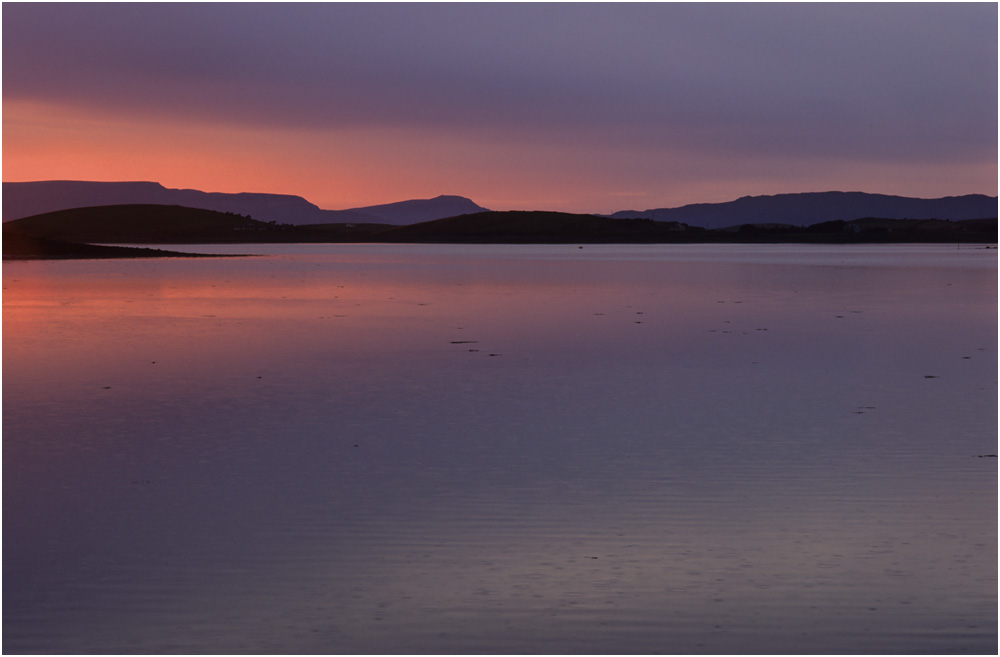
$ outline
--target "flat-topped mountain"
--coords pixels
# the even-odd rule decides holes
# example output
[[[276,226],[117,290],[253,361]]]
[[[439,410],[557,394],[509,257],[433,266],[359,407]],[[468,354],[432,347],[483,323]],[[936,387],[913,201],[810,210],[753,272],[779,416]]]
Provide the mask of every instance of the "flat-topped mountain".
[[[297,225],[336,223],[373,223],[406,224],[486,210],[469,199],[459,196],[439,196],[435,198],[410,200],[387,204],[341,210],[324,210],[300,196],[262,193],[218,193],[187,189],[171,189],[155,182],[38,181],[34,182],[4,182],[2,201],[3,222],[71,208],[117,205],[173,205],[246,215],[258,220]]]
[[[609,215],[614,218],[643,218],[665,221],[681,222],[693,226],[714,229],[746,224],[772,223],[805,226],[831,221],[850,221],[867,217],[876,217],[888,219],[938,219],[954,221],[997,217],[997,197],[976,194],[928,199],[856,192],[832,192],[782,194],[767,196],[746,196],[730,202],[692,204],[674,208],[663,208],[640,211],[622,211]]]
[[[461,196],[447,195],[442,195],[431,199],[418,199],[352,209],[344,212],[356,212],[371,217],[368,221],[396,225],[405,225],[434,220],[465,214],[488,211],[469,199]]]

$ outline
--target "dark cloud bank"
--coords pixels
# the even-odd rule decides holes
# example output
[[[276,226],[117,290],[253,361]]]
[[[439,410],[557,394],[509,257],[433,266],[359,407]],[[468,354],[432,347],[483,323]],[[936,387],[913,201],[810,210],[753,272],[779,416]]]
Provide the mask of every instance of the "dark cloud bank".
[[[997,6],[992,3],[960,4],[531,4],[501,5],[461,4],[24,4],[4,4],[4,99],[30,99],[97,109],[112,114],[162,115],[269,126],[415,126],[456,131],[536,133],[694,152],[773,157],[803,155],[891,162],[928,160],[995,162],[997,137]]]

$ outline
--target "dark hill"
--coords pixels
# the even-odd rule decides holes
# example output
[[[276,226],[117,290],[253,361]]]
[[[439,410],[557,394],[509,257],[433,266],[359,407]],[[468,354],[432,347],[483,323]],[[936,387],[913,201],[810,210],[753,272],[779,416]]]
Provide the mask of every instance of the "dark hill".
[[[615,219],[593,215],[538,211],[504,211],[500,212],[482,212],[392,228],[378,234],[377,239],[382,242],[493,243],[573,243],[578,242],[601,243],[658,241],[684,229],[680,226],[643,220]]]
[[[594,215],[533,211],[504,211],[479,213],[387,229],[371,236],[371,241],[385,242],[464,243],[818,243],[966,242],[989,243],[997,240],[997,219],[980,219],[959,221],[864,218],[851,221],[823,222],[807,227],[775,223],[745,224],[725,229],[709,230],[680,223],[655,221],[647,219],[615,219]]]
[[[708,230],[677,223],[638,219],[615,219],[594,215],[536,211],[480,212],[404,226],[344,223],[297,226],[257,221],[237,214],[165,205],[115,205],[65,210],[4,223],[4,234],[77,243],[133,244],[179,243],[336,243],[367,242],[462,243],[678,243],[713,242],[771,243],[786,242],[846,243],[873,242],[996,242],[996,219],[958,221],[866,218],[849,221],[828,221],[804,227],[768,222],[749,224],[723,229]]]
[[[10,221],[3,224],[5,234],[14,233],[37,238],[60,240],[69,242],[130,243],[213,243],[350,242],[369,241],[382,230],[392,227],[387,224],[356,223],[319,224],[298,226],[259,221],[236,214],[170,205],[137,205],[101,206],[69,209]]]
[[[78,242],[132,243],[231,242],[239,235],[263,232],[273,229],[272,225],[234,214],[201,209],[164,205],[114,205],[71,209],[47,213],[4,223],[5,232],[18,233],[30,237]]]

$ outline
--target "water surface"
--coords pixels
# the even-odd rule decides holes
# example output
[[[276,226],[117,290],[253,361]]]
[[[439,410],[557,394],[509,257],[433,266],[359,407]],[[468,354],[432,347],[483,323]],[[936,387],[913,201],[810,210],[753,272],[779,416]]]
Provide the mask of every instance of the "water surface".
[[[997,463],[997,412],[997,251],[939,246],[640,246],[208,245],[201,250],[262,254],[241,259],[8,262],[3,265],[4,647],[6,653],[728,653],[995,653],[997,648]]]

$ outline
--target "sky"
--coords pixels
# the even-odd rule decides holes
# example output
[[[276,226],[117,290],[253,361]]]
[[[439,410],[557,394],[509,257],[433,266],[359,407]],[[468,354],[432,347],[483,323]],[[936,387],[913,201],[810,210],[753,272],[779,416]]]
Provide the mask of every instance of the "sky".
[[[3,180],[151,180],[169,187],[218,192],[264,192],[300,195],[326,209],[343,209],[446,194],[462,195],[494,210],[529,209],[607,213],[732,200],[745,195],[841,190],[930,198],[971,193],[997,194],[998,8],[996,3],[734,3],[528,3],[60,4],[2,3]]]

